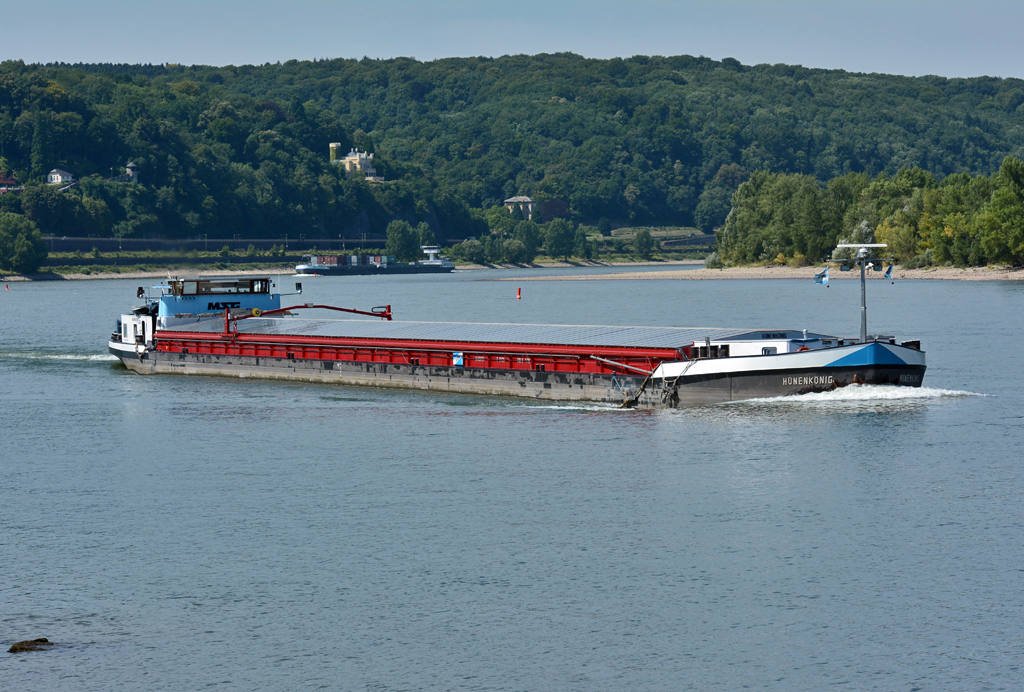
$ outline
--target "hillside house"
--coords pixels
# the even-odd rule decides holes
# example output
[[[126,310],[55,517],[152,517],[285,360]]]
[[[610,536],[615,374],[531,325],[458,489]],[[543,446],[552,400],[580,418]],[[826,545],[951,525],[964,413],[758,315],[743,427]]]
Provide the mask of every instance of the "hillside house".
[[[383,182],[384,178],[378,175],[373,165],[373,153],[361,152],[354,148],[344,157],[340,156],[341,148],[340,143],[330,143],[330,159],[332,163],[344,166],[348,177],[357,172],[363,174],[369,182]]]
[[[534,203],[532,199],[526,196],[515,196],[504,201],[504,204],[511,214],[517,208],[526,220],[532,220]]]
[[[11,177],[4,175],[0,175],[0,194],[13,193],[18,193],[22,192],[24,188],[20,185]]]
[[[70,173],[61,169],[52,169],[47,176],[47,184],[66,184],[75,182],[74,176]]]

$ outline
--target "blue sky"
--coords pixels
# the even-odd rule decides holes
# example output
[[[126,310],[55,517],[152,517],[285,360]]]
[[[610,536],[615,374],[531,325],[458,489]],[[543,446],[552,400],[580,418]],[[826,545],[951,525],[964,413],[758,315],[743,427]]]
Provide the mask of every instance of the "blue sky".
[[[1024,2],[1003,0],[952,1],[948,0],[778,0],[770,3],[751,0],[633,0],[629,2],[566,0],[503,2],[456,0],[293,0],[287,3],[264,0],[82,0],[71,2],[0,0],[0,59],[19,59],[29,62],[124,62],[234,65],[317,58],[410,56],[424,61],[443,57],[568,51],[599,58],[637,55],[703,55],[716,59],[732,56],[745,64],[781,63],[864,72],[916,75],[1024,77]]]

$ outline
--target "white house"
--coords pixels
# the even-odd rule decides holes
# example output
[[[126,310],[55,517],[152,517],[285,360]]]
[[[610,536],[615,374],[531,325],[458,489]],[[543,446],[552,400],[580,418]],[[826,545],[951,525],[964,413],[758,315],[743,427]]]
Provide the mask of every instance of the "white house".
[[[59,169],[52,169],[47,176],[47,182],[50,184],[65,184],[74,182],[74,178],[72,174],[66,171]]]

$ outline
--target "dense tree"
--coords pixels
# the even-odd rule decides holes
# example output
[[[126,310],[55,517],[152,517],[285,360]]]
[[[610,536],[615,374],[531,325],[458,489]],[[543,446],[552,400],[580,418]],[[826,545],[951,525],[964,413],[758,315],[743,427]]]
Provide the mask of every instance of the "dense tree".
[[[520,240],[514,238],[505,241],[502,245],[502,251],[503,257],[505,262],[519,263],[528,261],[526,247]]]
[[[459,247],[459,253],[464,260],[475,264],[481,264],[486,261],[484,248],[481,242],[474,239],[462,241]]]
[[[731,208],[731,199],[734,192],[726,188],[718,186],[713,186],[705,189],[701,195],[695,211],[695,217],[694,222],[696,226],[707,233],[713,232],[724,222]]]
[[[560,257],[566,261],[573,250],[574,232],[571,224],[563,218],[557,218],[544,226],[545,241],[545,247],[548,255],[552,257]]]
[[[386,230],[386,240],[385,251],[387,255],[396,257],[399,261],[408,262],[417,260],[421,255],[419,244],[419,238],[416,231],[405,221],[398,220],[390,222]]]
[[[426,222],[422,222],[417,226],[416,231],[417,241],[420,246],[434,246],[436,243],[436,238],[430,226]]]
[[[707,233],[712,232],[723,224],[731,208],[731,198],[741,184],[748,179],[749,175],[743,167],[736,164],[723,164],[719,169],[714,178],[705,188],[699,198],[695,211],[695,225]]]
[[[634,250],[637,256],[645,260],[652,259],[656,244],[650,231],[645,228],[641,228],[636,233],[634,237]]]
[[[573,241],[573,254],[577,257],[585,259],[591,259],[593,252],[593,247],[589,241],[585,230],[583,226],[579,226],[576,230]]]
[[[723,261],[737,263],[770,262],[780,257],[816,261],[827,256],[837,242],[881,242],[903,263],[950,263],[963,266],[995,262],[1024,265],[1024,162],[1007,156],[997,173],[989,177],[961,175],[950,176],[938,184],[930,174],[914,167],[902,170],[892,177],[882,174],[870,181],[863,174],[851,174],[832,180],[824,189],[812,177],[758,172],[740,187],[733,199],[733,209],[718,235],[718,252]]]
[[[987,257],[992,261],[1013,263],[1017,265],[1024,264],[1024,162],[1009,156],[1003,163],[998,176],[998,186],[992,195],[991,201],[979,212],[976,223],[981,243]]]
[[[37,271],[48,254],[41,234],[35,223],[21,215],[8,212],[0,212],[0,269],[21,274],[29,274]]]
[[[744,256],[760,256],[770,245],[800,245],[809,258],[822,251],[833,233],[850,233],[854,216],[873,232],[889,219],[886,232],[915,235],[915,250],[963,254],[955,248],[990,238],[973,256],[1013,256],[1013,244],[992,236],[1012,229],[1012,190],[1000,183],[1001,206],[990,209],[982,231],[979,204],[964,212],[967,225],[934,226],[935,218],[948,218],[946,178],[965,173],[972,180],[993,175],[1005,157],[1024,148],[1024,82],[1015,79],[904,77],[776,65],[743,66],[736,61],[684,56],[599,60],[563,53],[490,58],[295,61],[265,66],[89,65],[0,63],[0,151],[19,180],[35,182],[51,168],[62,167],[82,178],[81,189],[68,190],[88,212],[73,217],[99,234],[193,237],[203,233],[272,237],[289,233],[314,238],[383,236],[390,221],[428,224],[439,242],[485,236],[491,218],[483,212],[520,193],[536,200],[536,220],[596,224],[604,235],[614,225],[697,225],[708,230],[726,226],[733,196],[753,170],[787,177],[770,189],[801,191],[798,199],[771,214],[774,231],[757,235],[762,245]],[[350,178],[327,160],[330,142],[371,152],[385,184]],[[919,188],[922,216],[894,218],[896,204]],[[509,228],[489,228],[501,248],[513,237],[519,221],[506,211]],[[129,160],[139,165],[140,183],[110,182]],[[864,198],[859,175],[878,187]],[[806,180],[828,182],[815,192]],[[825,234],[806,231],[820,221]],[[106,214],[86,198],[106,204]]]
[[[513,233],[513,238],[523,244],[523,262],[533,262],[543,242],[540,228],[534,221],[522,221],[517,224]]]
[[[46,234],[76,236],[109,235],[113,225],[112,217],[108,206],[103,200],[79,194],[75,192],[61,192],[57,187],[49,185],[30,185],[21,196],[21,211]]]

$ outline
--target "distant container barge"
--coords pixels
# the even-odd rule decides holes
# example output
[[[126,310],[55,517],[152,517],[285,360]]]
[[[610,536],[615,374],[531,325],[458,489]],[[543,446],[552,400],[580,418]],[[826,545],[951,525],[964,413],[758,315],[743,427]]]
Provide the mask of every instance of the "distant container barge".
[[[364,311],[309,304],[280,308],[280,295],[271,293],[270,280],[175,280],[157,288],[161,295],[151,299],[140,287],[138,296],[146,302],[120,318],[108,348],[134,373],[208,375],[303,381],[600,403],[647,408],[669,408],[827,391],[851,384],[885,384],[920,387],[926,367],[919,341],[896,342],[892,336],[846,339],[799,330],[779,330],[393,321],[389,305]],[[317,308],[347,312],[381,319],[310,319],[291,316],[295,310]]]
[[[435,273],[449,273],[455,270],[455,266],[449,259],[439,257],[439,248],[435,246],[421,246],[422,250],[428,255],[428,259],[415,262],[398,262],[394,256],[380,255],[308,255],[308,262],[296,266],[296,273],[306,275],[373,275]]]

